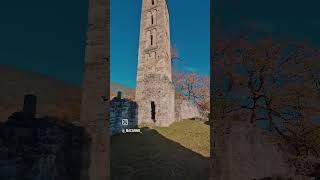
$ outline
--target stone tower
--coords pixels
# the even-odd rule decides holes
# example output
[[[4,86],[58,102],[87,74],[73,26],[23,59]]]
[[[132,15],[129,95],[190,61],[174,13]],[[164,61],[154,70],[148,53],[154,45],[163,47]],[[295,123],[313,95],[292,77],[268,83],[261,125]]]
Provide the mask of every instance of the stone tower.
[[[136,95],[136,101],[138,104],[138,120],[139,124],[143,123],[143,124],[159,126],[169,126],[175,119],[175,110],[174,106],[175,102],[175,89],[172,82],[171,52],[170,41],[169,14],[167,3],[167,0],[142,0],[139,49]]]
[[[109,84],[110,84],[109,77],[109,53],[110,55],[109,46],[109,21],[110,23],[109,15],[110,11],[109,6],[110,0],[89,0],[89,15],[88,19],[87,42],[85,57],[85,74],[83,82],[81,112],[80,123],[86,130],[90,138],[89,159],[88,172],[83,172],[83,177],[89,177],[89,180],[105,180],[110,179],[109,166],[109,139],[108,112]]]

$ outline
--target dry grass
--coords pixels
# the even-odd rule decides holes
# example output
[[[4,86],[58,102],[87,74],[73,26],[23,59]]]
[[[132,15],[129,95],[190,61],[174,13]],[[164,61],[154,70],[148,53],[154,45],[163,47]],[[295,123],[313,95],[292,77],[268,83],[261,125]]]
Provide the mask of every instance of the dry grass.
[[[173,141],[178,143],[183,146],[189,149],[206,157],[210,157],[210,148],[209,150],[210,144],[210,131],[209,126],[203,123],[198,121],[189,120],[185,120],[181,122],[174,123],[169,127],[171,128],[156,128],[156,129],[160,134]]]

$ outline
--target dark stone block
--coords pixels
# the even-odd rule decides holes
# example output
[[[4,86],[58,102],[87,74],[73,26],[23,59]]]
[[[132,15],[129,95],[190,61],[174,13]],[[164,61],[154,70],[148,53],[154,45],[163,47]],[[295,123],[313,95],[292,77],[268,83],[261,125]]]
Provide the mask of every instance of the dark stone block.
[[[119,91],[117,93],[117,98],[120,99],[122,98],[122,93],[123,92]]]
[[[27,95],[25,95],[24,102],[23,110],[25,117],[25,118],[29,119],[30,118],[34,118],[36,114],[37,97],[35,95],[29,94]]]
[[[72,180],[87,179],[82,177],[87,174],[89,155],[88,156],[89,141],[88,136],[84,129],[62,121],[53,117],[46,117],[38,119],[34,118],[25,119],[27,116],[22,116],[23,112],[16,112],[4,123],[0,123],[0,179],[21,180]]]

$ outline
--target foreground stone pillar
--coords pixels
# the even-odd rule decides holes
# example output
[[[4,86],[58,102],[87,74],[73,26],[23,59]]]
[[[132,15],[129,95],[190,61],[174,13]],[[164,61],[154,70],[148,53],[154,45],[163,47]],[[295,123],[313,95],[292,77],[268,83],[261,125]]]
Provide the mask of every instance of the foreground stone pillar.
[[[89,150],[89,164],[88,175],[90,180],[110,180],[109,165],[109,137],[108,116],[109,90],[109,42],[109,18],[110,10],[109,8],[110,0],[89,0],[89,14],[88,23],[87,42],[85,60],[85,76],[83,82],[82,102],[81,109],[81,120],[80,118],[81,125],[85,127],[91,139]]]

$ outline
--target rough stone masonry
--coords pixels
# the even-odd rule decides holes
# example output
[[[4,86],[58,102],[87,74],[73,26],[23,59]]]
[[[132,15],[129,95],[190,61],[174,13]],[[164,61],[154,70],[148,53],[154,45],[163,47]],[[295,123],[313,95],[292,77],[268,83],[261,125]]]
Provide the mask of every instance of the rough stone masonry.
[[[169,17],[169,13],[166,0],[143,0],[142,3],[139,50],[137,79],[136,96],[136,101],[138,105],[138,123],[143,124],[168,127],[175,119],[175,89],[172,82],[172,74],[171,57],[170,38]]]
[[[108,100],[110,96],[109,85],[110,84],[109,77],[109,46],[109,27],[110,19],[109,14],[110,10],[109,8],[110,0],[89,0],[89,13],[88,22],[87,43],[85,55],[85,76],[83,82],[82,102],[81,109],[81,125],[84,126],[91,139],[89,153],[90,151],[89,174],[89,180],[103,180],[110,179],[109,166],[109,141],[108,110]]]
[[[118,134],[123,132],[123,130],[133,128],[137,125],[137,103],[128,99],[124,98],[121,97],[121,92],[118,92],[118,93],[117,97],[115,97],[110,101],[109,120],[109,131],[110,135],[113,135]],[[127,124],[124,124],[123,120],[128,120]]]

